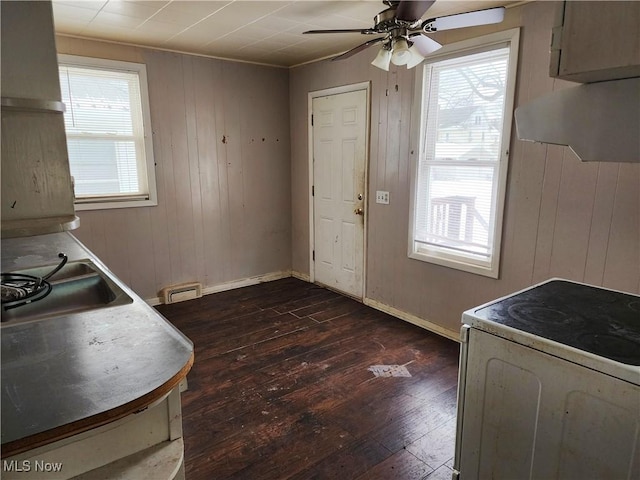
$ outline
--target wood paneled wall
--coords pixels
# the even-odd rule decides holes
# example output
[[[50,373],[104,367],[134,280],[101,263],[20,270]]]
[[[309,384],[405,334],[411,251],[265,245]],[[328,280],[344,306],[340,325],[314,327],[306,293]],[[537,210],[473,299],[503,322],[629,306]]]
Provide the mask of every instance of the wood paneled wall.
[[[307,92],[353,83],[371,81],[371,129],[368,191],[390,190],[391,205],[377,205],[369,194],[367,212],[366,297],[372,302],[431,322],[455,337],[463,310],[551,277],[561,277],[630,292],[640,292],[640,164],[581,163],[568,148],[523,142],[512,139],[499,280],[491,279],[407,258],[409,207],[411,106],[413,101],[414,71],[394,67],[387,73],[370,65],[375,48],[341,62],[322,61],[286,70],[76,39],[58,37],[58,52],[147,63],[159,198],[158,207],[79,212],[82,224],[76,235],[144,298],[154,298],[161,287],[195,279],[207,287],[291,269],[302,276],[309,275],[309,206],[307,114]],[[446,43],[520,25],[521,37],[516,106],[542,95],[574,84],[548,78],[548,52],[555,2],[534,2],[508,10],[505,22],[499,26],[453,31],[439,39]]]
[[[288,79],[288,70],[63,37],[57,37],[58,52],[63,53],[144,63],[147,67],[159,206],[78,212],[82,225],[73,233],[105,262],[107,266],[144,298],[155,298],[162,287],[188,281],[200,281],[206,288],[253,277],[283,272],[287,276],[291,266],[291,199]]]
[[[290,100],[292,175],[292,269],[303,274],[309,274],[309,202],[307,127],[307,92],[347,84],[372,81],[371,124],[367,220],[366,297],[372,301],[430,322],[456,336],[464,310],[552,277],[560,277],[635,293],[640,292],[640,164],[583,163],[566,147],[530,143],[517,140],[513,128],[502,246],[500,279],[492,279],[411,259],[407,257],[411,147],[409,140],[415,71],[394,67],[387,73],[370,65],[376,50],[371,49],[342,62],[321,61],[290,70]],[[519,26],[521,33],[516,99],[516,107],[554,90],[576,85],[548,77],[550,33],[556,2],[534,2],[508,10],[505,22],[497,27],[467,28],[439,38],[445,43]],[[390,190],[391,205],[377,205],[373,199],[375,190]]]

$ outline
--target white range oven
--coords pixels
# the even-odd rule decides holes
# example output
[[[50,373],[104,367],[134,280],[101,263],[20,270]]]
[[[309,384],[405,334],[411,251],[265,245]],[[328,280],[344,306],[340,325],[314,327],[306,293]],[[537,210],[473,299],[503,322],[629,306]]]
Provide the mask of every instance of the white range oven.
[[[458,415],[453,478],[462,480],[589,479],[640,479],[640,296],[619,292],[560,279],[548,281],[464,312],[458,394]]]

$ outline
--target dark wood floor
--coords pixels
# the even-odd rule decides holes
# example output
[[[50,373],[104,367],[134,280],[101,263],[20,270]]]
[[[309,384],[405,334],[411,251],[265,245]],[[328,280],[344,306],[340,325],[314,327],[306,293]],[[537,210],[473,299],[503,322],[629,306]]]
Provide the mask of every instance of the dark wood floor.
[[[197,300],[158,307],[160,311],[195,343],[195,363],[188,377],[189,390],[182,395],[187,480],[377,479],[450,479],[454,445],[458,344],[312,284],[291,278],[207,296]],[[412,377],[376,377],[368,368],[373,365],[404,365]]]

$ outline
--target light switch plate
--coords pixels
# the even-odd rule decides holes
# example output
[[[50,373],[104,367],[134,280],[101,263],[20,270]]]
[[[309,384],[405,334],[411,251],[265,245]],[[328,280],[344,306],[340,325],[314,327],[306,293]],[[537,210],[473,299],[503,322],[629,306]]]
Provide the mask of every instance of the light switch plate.
[[[376,203],[381,204],[389,204],[389,192],[387,191],[376,191]]]

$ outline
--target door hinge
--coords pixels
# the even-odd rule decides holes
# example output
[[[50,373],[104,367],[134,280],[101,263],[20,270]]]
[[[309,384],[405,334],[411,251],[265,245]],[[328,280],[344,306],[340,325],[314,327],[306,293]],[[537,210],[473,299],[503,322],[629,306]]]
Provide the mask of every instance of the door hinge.
[[[315,125],[314,124],[314,116],[312,113],[311,118],[311,126]]]
[[[315,250],[312,250],[312,261],[315,261]]]
[[[312,184],[311,191],[311,195],[314,196],[315,196],[315,189],[313,185]]]

